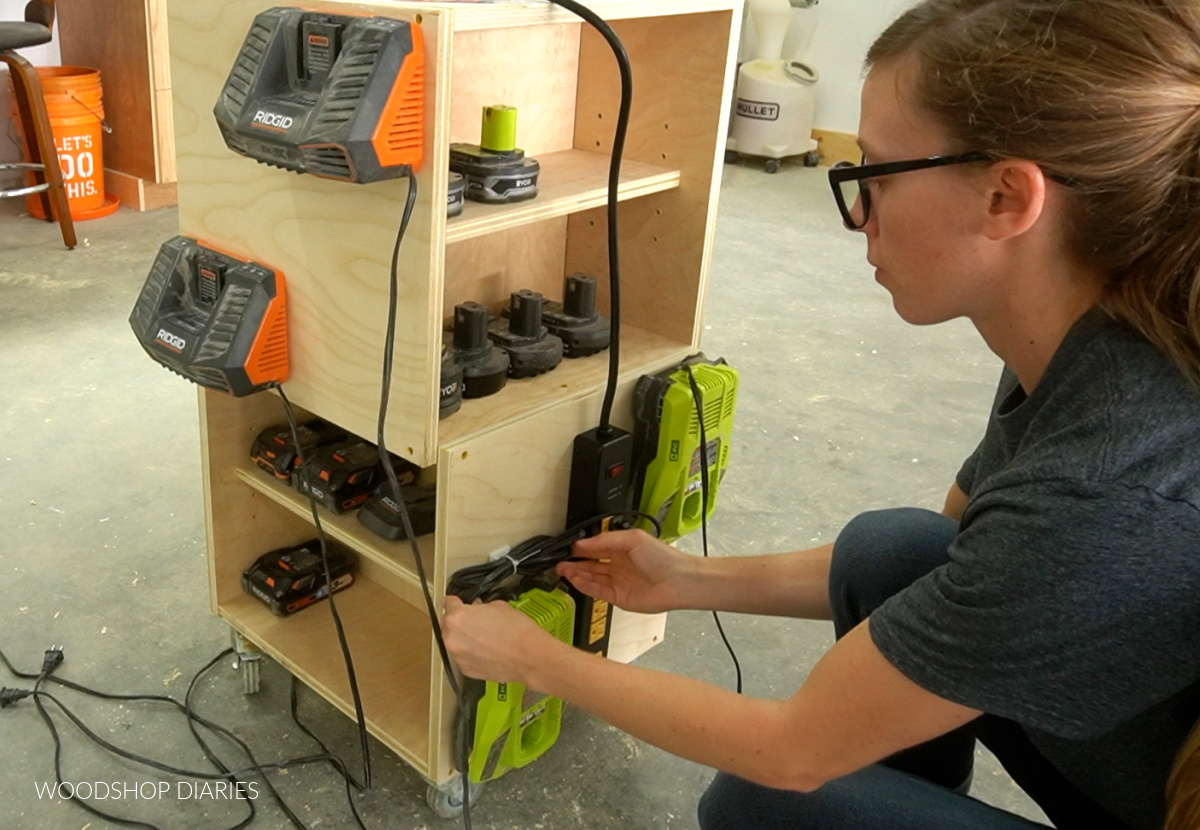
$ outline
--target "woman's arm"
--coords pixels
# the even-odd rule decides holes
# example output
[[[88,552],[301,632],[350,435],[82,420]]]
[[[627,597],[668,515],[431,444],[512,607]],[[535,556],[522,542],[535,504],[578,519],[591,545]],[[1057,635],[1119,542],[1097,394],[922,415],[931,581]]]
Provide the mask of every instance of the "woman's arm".
[[[980,713],[925,691],[896,670],[873,645],[866,622],[842,639],[816,665],[803,687],[788,700],[757,700],[689,678],[599,659],[554,639],[506,603],[466,606],[453,597],[446,599],[445,640],[461,669],[470,676],[518,682],[586,709],[620,729],[672,753],[771,787],[809,791],[898,751],[942,734],[977,717]]]

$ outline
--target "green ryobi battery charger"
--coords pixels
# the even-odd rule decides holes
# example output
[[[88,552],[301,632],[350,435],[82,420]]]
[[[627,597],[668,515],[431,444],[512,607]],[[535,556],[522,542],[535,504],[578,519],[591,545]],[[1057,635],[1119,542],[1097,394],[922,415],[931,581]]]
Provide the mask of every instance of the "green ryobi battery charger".
[[[468,759],[469,779],[476,783],[494,780],[511,770],[523,767],[544,754],[556,741],[560,731],[563,703],[561,699],[540,694],[527,689],[523,684],[473,681],[475,704],[469,707],[468,733],[473,737]],[[573,640],[574,620],[574,601],[561,588],[548,591],[535,587],[509,602],[530,617],[541,627],[569,645]]]
[[[669,542],[698,529],[704,517],[710,516],[715,506],[721,480],[727,467],[739,374],[722,359],[711,361],[698,354],[665,371],[640,378],[635,388],[635,422],[634,453],[635,485],[634,502],[642,513],[654,516],[661,526],[660,538]],[[707,505],[702,495],[701,434],[689,368],[702,398],[709,478]],[[649,531],[652,524],[643,517],[636,526]]]

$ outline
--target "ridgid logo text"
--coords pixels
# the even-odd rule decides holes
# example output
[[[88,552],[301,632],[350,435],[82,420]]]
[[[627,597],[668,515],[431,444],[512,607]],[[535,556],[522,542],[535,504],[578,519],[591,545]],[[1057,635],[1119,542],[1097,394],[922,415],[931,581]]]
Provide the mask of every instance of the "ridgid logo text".
[[[258,110],[253,119],[253,124],[287,131],[295,121],[292,117],[276,113],[272,113],[264,110]]]
[[[257,782],[240,782],[216,781],[199,783],[177,782],[174,788],[167,782],[155,781],[133,782],[97,782],[34,782],[35,790],[39,800],[68,800],[76,797],[86,800],[113,800],[122,801],[145,800],[161,800],[173,797],[178,800],[254,800],[258,798]]]

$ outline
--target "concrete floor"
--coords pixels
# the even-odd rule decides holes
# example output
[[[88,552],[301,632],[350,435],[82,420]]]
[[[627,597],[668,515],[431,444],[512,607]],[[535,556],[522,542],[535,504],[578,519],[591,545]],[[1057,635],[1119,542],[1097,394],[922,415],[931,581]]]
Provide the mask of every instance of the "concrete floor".
[[[62,677],[113,692],[183,695],[189,677],[227,645],[228,629],[209,613],[195,396],[190,386],[146,359],[129,331],[126,319],[160,242],[177,231],[176,212],[120,213],[77,226],[90,243],[68,253],[54,226],[32,221],[12,199],[0,204],[0,575],[0,649],[24,671],[38,668],[43,649],[59,643],[66,651]],[[938,508],[955,472],[981,433],[1000,366],[966,323],[916,329],[899,320],[864,260],[864,240],[841,229],[822,172],[789,166],[773,177],[751,167],[727,166],[709,288],[704,349],[742,371],[732,460],[709,536],[714,556],[790,550],[832,540],[846,519],[865,509],[906,503]],[[695,803],[712,772],[636,741],[578,710],[569,710],[554,755],[490,786],[474,812],[476,828],[696,828]],[[54,780],[52,742],[30,700],[0,713],[6,763],[0,765],[0,828],[117,828],[65,802],[39,798],[35,785]],[[197,685],[197,708],[249,740],[263,763],[308,754],[315,749],[287,717],[287,673],[271,662],[264,667],[263,694],[243,697],[240,677],[225,660]],[[832,640],[828,624],[730,616],[726,626],[744,667],[747,694],[789,696]],[[206,768],[181,719],[162,705],[103,703],[63,690],[60,697],[108,740],[187,768]],[[359,800],[368,828],[461,827],[433,817],[424,804],[425,783],[379,744],[373,744],[375,788]],[[732,669],[708,614],[673,613],[665,641],[640,663],[732,686]],[[280,790],[309,827],[353,828],[339,779],[323,766],[274,776]],[[239,805],[178,797],[174,782],[168,799],[106,801],[111,812],[171,828],[230,828],[242,818]],[[135,784],[160,778],[94,749],[62,717],[55,717],[64,738],[64,779]],[[357,735],[347,719],[304,689],[301,714],[356,769]],[[972,794],[1025,815],[1044,820],[990,758],[981,754]],[[292,826],[264,793],[254,828]],[[0,667],[0,685],[25,686]]]

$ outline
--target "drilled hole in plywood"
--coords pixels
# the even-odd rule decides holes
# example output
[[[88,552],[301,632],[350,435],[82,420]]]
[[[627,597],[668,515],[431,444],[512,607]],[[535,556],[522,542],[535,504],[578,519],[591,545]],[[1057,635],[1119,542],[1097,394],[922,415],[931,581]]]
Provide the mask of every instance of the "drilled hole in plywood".
[[[597,115],[598,119],[601,119],[601,121],[603,117],[603,113],[598,113]]]
[[[593,220],[589,220],[589,226],[595,227],[595,221]]]
[[[419,14],[415,16],[415,22],[419,25],[423,23],[423,16]]]
[[[668,159],[667,158],[667,154],[662,152],[661,157],[664,160]]]
[[[657,243],[659,240],[660,239],[656,236],[654,236],[653,239],[653,241]]]
[[[560,388],[566,389],[567,387],[568,389],[568,384],[560,384]]]
[[[410,458],[412,456],[416,453],[415,452],[413,447],[407,447],[407,454]]]
[[[461,457],[463,460],[467,459],[468,455],[468,451],[463,451],[461,455]]]
[[[655,215],[660,216],[662,215],[662,210],[660,209],[656,209],[655,214]]]
[[[665,123],[664,125],[664,129],[667,130],[669,130],[669,123]]]
[[[596,146],[599,147],[601,146],[601,141],[597,140],[595,143]]]

